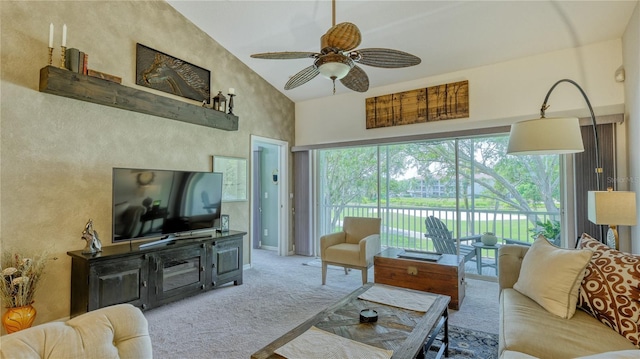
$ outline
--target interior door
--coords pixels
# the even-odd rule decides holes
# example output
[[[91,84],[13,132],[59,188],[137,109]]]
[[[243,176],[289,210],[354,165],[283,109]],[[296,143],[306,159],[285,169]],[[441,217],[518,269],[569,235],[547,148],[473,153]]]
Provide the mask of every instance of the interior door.
[[[280,228],[280,209],[281,205],[280,200],[280,177],[279,146],[274,144],[266,143],[260,144],[260,171],[259,186],[261,190],[259,194],[261,220],[260,247],[264,249],[279,250]]]
[[[289,215],[290,202],[289,195],[288,164],[289,148],[287,142],[252,135],[251,147],[254,152],[252,156],[252,209],[252,228],[253,244],[257,240],[261,249],[274,250],[283,256],[290,254],[289,227],[290,220]],[[257,162],[260,167],[255,167]]]

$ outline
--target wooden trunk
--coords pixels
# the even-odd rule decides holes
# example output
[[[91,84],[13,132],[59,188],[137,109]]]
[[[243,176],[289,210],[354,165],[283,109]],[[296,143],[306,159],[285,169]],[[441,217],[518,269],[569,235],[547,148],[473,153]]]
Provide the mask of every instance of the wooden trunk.
[[[450,309],[459,309],[465,295],[464,262],[462,256],[445,254],[436,262],[400,258],[396,257],[403,250],[390,247],[374,257],[374,282],[378,283],[450,296],[451,300],[449,304]]]

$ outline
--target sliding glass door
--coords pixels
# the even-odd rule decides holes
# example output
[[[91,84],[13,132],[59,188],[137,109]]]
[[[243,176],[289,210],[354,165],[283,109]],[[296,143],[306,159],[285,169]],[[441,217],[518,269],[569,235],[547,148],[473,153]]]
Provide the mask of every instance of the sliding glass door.
[[[334,232],[342,228],[342,218],[346,216],[365,217],[378,217],[379,201],[379,189],[378,185],[379,179],[378,146],[323,150],[319,152],[319,176],[318,180],[319,188],[318,202],[319,226],[321,234]]]
[[[465,256],[468,273],[496,276],[495,261],[498,246],[504,243],[530,244],[538,234],[543,234],[553,241],[560,244],[560,172],[558,156],[506,156],[507,135],[407,143],[399,144],[323,150],[318,151],[319,214],[318,219],[320,235],[340,230],[343,216],[382,217],[382,247],[395,247],[413,250],[443,252],[455,251]],[[492,232],[497,241],[497,246],[482,245],[481,235]]]

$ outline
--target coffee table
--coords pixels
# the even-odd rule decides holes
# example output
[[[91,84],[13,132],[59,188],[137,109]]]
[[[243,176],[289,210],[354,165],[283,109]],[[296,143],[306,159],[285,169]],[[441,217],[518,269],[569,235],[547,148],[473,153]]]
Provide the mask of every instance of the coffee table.
[[[426,293],[435,297],[434,302],[426,313],[386,305],[359,299],[357,297],[375,284],[367,283],[328,308],[324,310],[255,353],[251,357],[252,359],[283,358],[274,351],[308,330],[313,326],[331,333],[366,344],[383,349],[393,350],[393,359],[424,358],[424,350],[428,350],[436,339],[443,342],[436,357],[448,356],[448,309],[449,297],[436,294]],[[359,318],[361,309],[372,309],[378,312],[378,321],[374,323],[360,323]],[[439,335],[443,328],[444,335]]]
[[[437,261],[432,261],[398,257],[404,254],[411,253],[399,248],[388,248],[374,256],[374,281],[378,283],[445,295],[451,298],[449,309],[459,309],[465,296],[465,281],[464,260],[463,256],[448,254],[441,254]]]

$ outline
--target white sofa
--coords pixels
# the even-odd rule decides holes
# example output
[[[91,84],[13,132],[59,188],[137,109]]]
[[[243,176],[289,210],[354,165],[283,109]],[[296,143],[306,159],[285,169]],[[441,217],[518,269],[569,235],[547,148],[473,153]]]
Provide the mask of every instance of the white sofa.
[[[640,358],[640,352],[630,341],[579,308],[570,319],[564,319],[549,312],[533,300],[513,288],[519,277],[522,264],[529,247],[517,245],[503,245],[499,251],[500,321],[499,344],[499,354],[501,359],[529,358],[575,358],[596,355],[592,358]]]
[[[37,359],[41,358],[62,359],[91,359],[104,358],[139,359],[152,358],[152,349],[147,320],[139,309],[129,304],[119,304],[89,312],[63,322],[51,322],[39,325],[0,337],[0,359]]]

